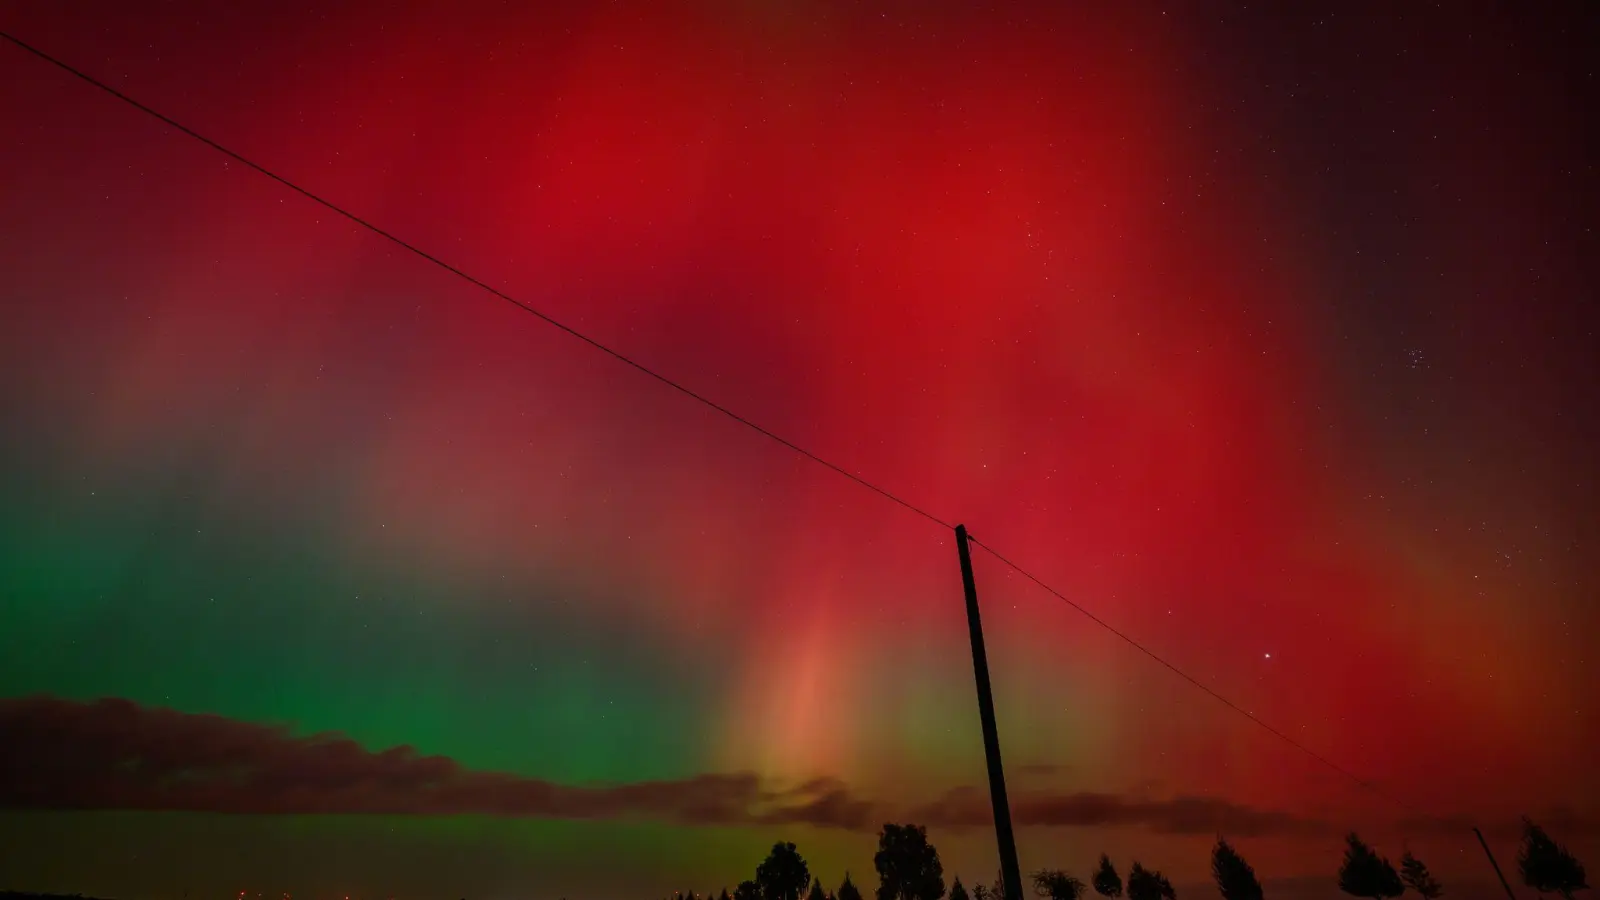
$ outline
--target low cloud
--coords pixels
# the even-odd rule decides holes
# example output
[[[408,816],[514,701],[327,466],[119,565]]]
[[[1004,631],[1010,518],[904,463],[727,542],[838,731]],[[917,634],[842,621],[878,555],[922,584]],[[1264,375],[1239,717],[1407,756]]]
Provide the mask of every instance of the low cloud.
[[[296,736],[286,728],[144,706],[119,698],[80,703],[50,696],[0,700],[0,809],[189,811],[246,814],[348,814],[475,815],[570,819],[636,818],[714,826],[793,825],[872,832],[885,821],[912,821],[948,831],[990,827],[992,818],[987,790],[959,787],[922,806],[892,808],[859,796],[837,778],[819,778],[795,785],[775,785],[751,773],[703,774],[681,779],[598,785],[564,785],[514,774],[468,770],[449,757],[422,755],[407,745],[374,752],[339,734]],[[1024,790],[1012,796],[1013,819],[1019,827],[1129,827],[1182,835],[1324,835],[1337,830],[1312,819],[1208,797],[1149,798],[1106,793]]]
[[[1520,817],[1509,814],[1498,814],[1481,820],[1462,815],[1409,818],[1400,823],[1401,830],[1406,833],[1452,835],[1457,836],[1469,833],[1476,827],[1488,838],[1504,840],[1517,840],[1523,835]],[[1567,808],[1556,808],[1534,818],[1535,822],[1558,839],[1600,836],[1600,818]]]
[[[1016,774],[1023,777],[1032,777],[1043,778],[1065,774],[1070,771],[1069,767],[1064,765],[1051,763],[1025,763],[1015,767]],[[1009,775],[1011,767],[1007,767]]]
[[[574,819],[640,817],[694,824],[807,824],[822,827],[864,827],[871,807],[850,799],[840,784],[822,779],[782,791],[769,790],[754,774],[705,774],[683,779],[575,787],[504,773],[469,771],[448,757],[421,755],[406,745],[373,753],[337,733],[295,737],[287,729],[219,717],[145,707],[118,698],[82,703],[47,697],[0,700],[0,807],[13,809],[142,810],[195,811],[247,814],[463,814]]]
[[[1334,830],[1326,823],[1280,811],[1262,810],[1216,798],[1181,796],[1169,799],[1144,799],[1115,794],[1088,792],[1022,792],[1009,800],[1013,821],[1019,827],[1079,826],[1118,827],[1142,827],[1158,833],[1189,835],[1211,835],[1222,833],[1244,837],[1268,835],[1325,835]],[[991,801],[986,791],[964,786],[948,792],[936,801],[911,812],[912,820],[950,830],[990,827],[993,821]]]

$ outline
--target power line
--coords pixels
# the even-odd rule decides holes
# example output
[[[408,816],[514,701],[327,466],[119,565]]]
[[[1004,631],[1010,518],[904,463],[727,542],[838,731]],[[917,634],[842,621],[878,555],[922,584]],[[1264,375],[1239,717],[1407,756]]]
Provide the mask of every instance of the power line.
[[[1037,585],[1109,632],[1205,693],[1328,768],[1379,797],[1414,813],[1421,813],[1409,804],[1381,790],[1371,783],[1335,763],[1264,721],[1179,668],[1056,589],[1010,560],[991,547],[969,534],[968,540],[983,549],[1003,564]]]
[[[531,315],[736,422],[886,498],[929,521],[952,530],[954,526],[922,508],[783,437],[703,395],[454,266],[214,140],[127,95],[88,74],[3,30],[0,38],[268,178],[420,258]],[[1271,726],[1186,673],[980,541],[969,537],[972,541],[994,557],[1196,687],[1325,766],[1380,797],[1413,812],[1418,811]]]
[[[94,77],[4,31],[0,31],[0,36],[25,51],[265,176],[342,217],[531,315],[692,399],[923,517],[948,529],[954,526],[889,491],[787,439],[564,323],[336,204],[119,91]]]

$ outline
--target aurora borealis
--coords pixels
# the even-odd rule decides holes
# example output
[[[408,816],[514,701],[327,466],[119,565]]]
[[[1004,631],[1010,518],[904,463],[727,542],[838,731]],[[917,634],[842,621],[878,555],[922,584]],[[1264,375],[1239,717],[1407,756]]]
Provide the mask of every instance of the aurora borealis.
[[[1504,865],[1517,815],[1539,815],[1592,866],[1600,848],[1596,663],[1595,202],[1591,12],[1182,4],[1002,5],[713,2],[681,4],[213,4],[0,5],[0,27],[671,378],[974,534],[1218,692],[1423,813],[1395,808],[1224,708],[979,550],[975,559],[1023,866],[1086,870],[1101,850],[1163,867],[1181,887],[1205,880],[1206,846],[1223,827],[1272,885],[1330,882],[1343,829],[1357,828],[1393,858],[1407,840],[1462,897],[1493,879],[1467,829],[1482,824]],[[794,840],[824,880],[871,879],[872,831],[889,815],[927,822],[950,875],[989,880],[996,866],[956,557],[949,532],[743,428],[3,42],[0,46],[0,699],[0,718],[34,764],[110,764],[74,747],[170,748],[173,783],[13,782],[0,818],[0,886],[127,898],[293,891],[297,897],[652,897],[738,883],[776,838]],[[283,777],[206,792],[202,776],[247,763]]]

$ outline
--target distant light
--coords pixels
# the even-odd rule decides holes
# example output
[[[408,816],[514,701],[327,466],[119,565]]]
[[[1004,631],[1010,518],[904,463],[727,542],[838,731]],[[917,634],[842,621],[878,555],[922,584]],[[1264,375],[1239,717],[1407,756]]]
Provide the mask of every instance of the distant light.
[[[1265,653],[1264,656],[1267,659],[1271,659],[1271,653]]]

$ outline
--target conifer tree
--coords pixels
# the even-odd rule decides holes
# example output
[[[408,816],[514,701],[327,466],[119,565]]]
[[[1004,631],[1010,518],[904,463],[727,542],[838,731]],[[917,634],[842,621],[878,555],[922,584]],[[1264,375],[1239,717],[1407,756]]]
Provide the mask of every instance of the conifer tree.
[[[1557,893],[1570,900],[1575,891],[1587,889],[1586,872],[1582,864],[1563,846],[1558,844],[1540,827],[1525,817],[1523,823],[1523,843],[1518,856],[1519,870],[1524,884],[1542,893]]]
[[[1380,856],[1353,832],[1347,835],[1347,848],[1339,873],[1338,883],[1341,891],[1367,900],[1383,900],[1398,897],[1404,892],[1405,886],[1389,860]]]
[[[1225,839],[1219,836],[1212,855],[1212,873],[1224,900],[1263,900],[1263,889],[1251,866]]]
[[[1407,849],[1402,856],[1400,874],[1401,879],[1405,886],[1427,900],[1437,900],[1443,893],[1442,886],[1433,877],[1424,863],[1415,856]]]
[[[1108,900],[1114,900],[1121,897],[1123,892],[1123,882],[1112,863],[1107,854],[1102,853],[1092,881],[1095,892]]]

